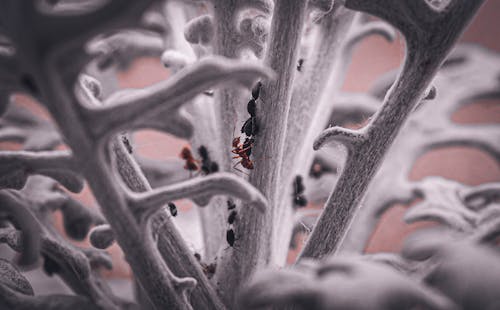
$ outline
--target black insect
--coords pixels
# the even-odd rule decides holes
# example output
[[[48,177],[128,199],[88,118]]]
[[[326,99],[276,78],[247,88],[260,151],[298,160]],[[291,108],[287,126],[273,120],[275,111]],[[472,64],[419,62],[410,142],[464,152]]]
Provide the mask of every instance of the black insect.
[[[245,133],[246,136],[250,137],[255,135],[258,134],[259,129],[256,118],[255,116],[251,116],[246,120],[241,129],[241,133]]]
[[[216,172],[220,169],[219,168],[218,164],[210,159],[208,151],[206,147],[202,145],[198,148],[198,152],[201,158],[201,172],[206,175]]]
[[[212,90],[206,90],[208,91],[204,91],[203,94],[207,95],[205,96],[213,97],[214,93],[214,91]]]
[[[229,225],[232,225],[235,221],[237,218],[237,212],[236,210],[232,210],[229,215],[227,220]]]
[[[250,115],[250,116],[245,122],[240,131],[249,137],[257,134],[258,132],[258,127],[256,117],[256,98],[251,98],[247,105],[247,110]]]
[[[230,199],[228,201],[227,199],[227,204],[228,210],[232,210],[236,208],[236,204]]]
[[[256,111],[256,99],[252,98],[253,99],[250,99],[247,105],[247,112],[251,115],[249,116],[255,117]]]
[[[168,205],[171,215],[174,217],[178,214],[177,208],[176,206],[173,202],[169,202]]]
[[[256,135],[258,132],[258,127],[256,117],[256,98],[251,98],[247,105],[247,110],[250,115],[250,116],[245,122],[241,129],[241,132],[248,136],[248,137]],[[261,91],[257,92],[257,97],[260,92]]]
[[[298,207],[303,207],[307,206],[308,202],[304,195],[298,195],[294,197],[294,205],[296,205]]]
[[[260,81],[256,83],[252,89],[252,97],[255,101],[256,100],[259,98],[262,85],[262,84]]]
[[[304,61],[304,60],[305,59],[301,58],[298,60],[297,69],[300,73],[301,72]]]
[[[305,185],[304,187],[302,176],[298,175],[297,175],[294,180],[293,185],[293,204],[297,207],[304,207],[306,206],[308,202],[304,195],[303,194],[305,190]]]
[[[122,135],[122,141],[126,148],[129,154],[132,154],[133,152],[133,150],[129,140],[125,135]]]
[[[198,253],[196,252],[195,251],[194,256],[197,260],[199,263],[201,260],[201,255]]]
[[[234,230],[231,228],[226,231],[226,240],[229,246],[232,247],[233,247],[236,239],[235,236]]]
[[[246,155],[249,156],[251,155],[252,147],[255,141],[254,138],[246,138],[243,144],[243,149],[246,150]]]

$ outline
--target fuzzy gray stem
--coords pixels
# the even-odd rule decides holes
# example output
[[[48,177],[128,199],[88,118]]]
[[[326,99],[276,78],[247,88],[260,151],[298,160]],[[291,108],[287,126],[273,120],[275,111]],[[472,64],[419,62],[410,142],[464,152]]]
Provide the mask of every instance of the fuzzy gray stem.
[[[468,2],[460,0],[450,3],[451,9],[441,12],[436,12],[429,9],[428,5],[422,2],[388,3],[392,9],[385,11],[381,4],[363,0],[352,0],[347,2],[346,6],[380,15],[398,27],[406,37],[407,51],[405,62],[400,75],[387,94],[382,107],[373,118],[367,128],[365,137],[356,141],[349,150],[349,154],[341,175],[327,202],[324,210],[298,259],[306,257],[320,258],[336,252],[367,188],[382,160],[404,122],[423,96],[433,77],[452,46],[481,4],[482,0]],[[400,11],[405,12],[414,10],[415,26],[401,21]],[[431,22],[423,18],[432,18]],[[411,5],[418,5],[417,9]]]
[[[255,169],[250,177],[250,182],[260,190],[268,200],[272,209],[263,214],[249,208],[243,208],[241,212],[241,220],[235,228],[235,232],[238,239],[235,244],[236,250],[231,250],[223,259],[223,265],[216,277],[226,305],[235,305],[235,294],[243,282],[254,273],[256,269],[272,262],[273,258],[271,237],[276,214],[275,207],[278,202],[277,191],[286,130],[286,126],[291,96],[291,87],[295,74],[298,46],[306,14],[306,1],[298,0],[280,0],[275,2],[275,7],[271,27],[268,50],[266,54],[265,63],[276,72],[276,80],[264,80],[260,96],[262,104],[257,112],[257,117],[260,127],[260,132],[256,137],[253,153],[255,158],[264,158],[268,160],[256,161]]]
[[[46,64],[45,70],[41,70],[37,80],[43,87],[45,100],[49,103],[48,107],[71,148],[79,150],[75,156],[77,161],[81,164],[84,174],[97,200],[100,204],[103,213],[116,234],[116,239],[126,254],[127,259],[135,275],[147,292],[153,304],[160,309],[164,308],[189,309],[189,304],[183,295],[174,287],[174,283],[170,273],[166,269],[164,263],[160,261],[147,245],[144,239],[144,231],[128,209],[128,206],[115,181],[110,167],[106,166],[107,161],[102,152],[90,137],[87,129],[75,108],[79,104],[74,96],[66,90],[72,87],[65,87],[58,78],[58,73],[54,71],[52,65]]]
[[[313,158],[310,142],[312,138],[318,134],[329,115],[323,112],[332,101],[323,99],[320,94],[329,95],[339,88],[345,74],[345,68],[349,62],[341,56],[342,44],[354,17],[354,12],[338,6],[334,6],[333,10],[321,19],[319,27],[319,33],[312,53],[305,61],[309,63],[305,68],[303,73],[299,73],[299,78],[293,92],[289,115],[286,140],[291,142],[286,144],[282,165],[281,176],[282,180],[280,204],[278,219],[278,229],[275,236],[275,246],[278,250],[279,259],[284,261],[288,248],[288,241],[290,237],[293,210],[292,205],[292,181],[296,174],[303,175],[307,173]],[[327,87],[332,90],[325,93]]]
[[[168,214],[163,210],[159,210],[152,218],[152,231],[158,236],[157,241],[158,249],[163,259],[174,274],[180,277],[194,277],[197,281],[197,285],[192,291],[190,300],[194,309],[224,309],[223,305],[207,278],[204,274],[194,256],[189,249],[171,220]],[[133,157],[129,154],[121,141],[115,141],[113,144],[113,150],[117,157],[117,167],[121,177],[127,186],[134,192],[141,192],[150,191],[151,187]]]

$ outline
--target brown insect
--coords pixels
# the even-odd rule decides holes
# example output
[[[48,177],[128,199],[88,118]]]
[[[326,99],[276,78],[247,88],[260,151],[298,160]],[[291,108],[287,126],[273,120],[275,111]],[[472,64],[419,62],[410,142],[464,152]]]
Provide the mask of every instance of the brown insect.
[[[199,170],[199,166],[198,165],[199,161],[194,158],[190,149],[187,145],[181,150],[181,152],[179,156],[185,161],[184,169],[188,170],[189,171],[195,171]]]
[[[206,276],[210,279],[212,278],[216,271],[217,264],[214,262],[215,263],[205,264],[201,263],[202,269],[203,271]]]
[[[208,264],[203,263],[201,260],[201,255],[198,253],[194,253],[195,258],[196,258],[200,265],[204,273],[209,279],[212,278],[215,273],[217,265],[217,263],[215,262]]]
[[[245,173],[235,167],[240,164],[245,168],[249,170],[250,170],[254,169],[254,165],[248,154],[251,149],[253,145],[253,143],[247,143],[247,145],[244,144],[240,142],[240,137],[235,137],[232,142],[232,146],[233,148],[231,152],[237,155],[232,158],[235,159],[242,159],[232,167],[239,171]]]

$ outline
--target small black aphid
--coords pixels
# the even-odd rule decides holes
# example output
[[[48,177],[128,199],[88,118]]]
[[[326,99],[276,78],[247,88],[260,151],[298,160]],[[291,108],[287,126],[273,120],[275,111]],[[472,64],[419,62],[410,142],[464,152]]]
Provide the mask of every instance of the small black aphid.
[[[195,251],[194,256],[197,260],[199,263],[201,260],[201,255],[198,253],[196,252]]]
[[[297,175],[294,180],[293,185],[293,204],[297,207],[304,207],[306,206],[308,202],[304,195],[302,195],[305,190],[305,186],[304,186],[302,177],[301,175]]]
[[[293,187],[294,185],[294,193],[295,195],[299,195],[303,193],[305,191],[305,187],[303,183],[303,180],[301,175],[297,175],[294,180]]]
[[[171,215],[174,217],[178,214],[177,208],[176,206],[173,202],[169,202],[168,205]]]
[[[217,172],[219,171],[219,167],[217,163],[215,162],[211,162],[210,167],[210,172],[212,173]]]
[[[235,238],[235,234],[233,229],[231,228],[226,231],[226,240],[230,247],[232,247],[234,246]]]
[[[257,82],[255,86],[252,89],[252,96],[254,100],[256,100],[258,99],[260,95],[260,91],[262,86],[262,84],[259,80],[259,82]]]
[[[238,211],[235,210],[231,211],[231,212],[228,217],[228,221],[227,219],[229,225],[232,225],[235,221],[237,217],[237,212]]]
[[[198,148],[198,152],[200,156],[202,159],[203,160],[207,160],[208,158],[208,151],[206,147],[202,145]]]
[[[206,147],[202,145],[198,148],[198,152],[201,158],[202,163],[201,168],[201,172],[206,175],[212,173],[217,172],[219,169],[218,164],[210,160],[208,151]]]
[[[255,99],[251,98],[247,105],[247,110],[249,114],[253,117],[255,117],[256,109],[256,103]]]
[[[126,148],[129,154],[132,154],[133,152],[133,150],[129,140],[128,139],[125,135],[122,135],[122,141]]]
[[[245,135],[249,137],[254,136],[258,133],[258,127],[256,117],[251,117],[247,119],[241,129],[241,132],[246,134]]]
[[[227,204],[228,210],[232,210],[236,208],[236,204],[230,199],[228,201],[227,199]]]
[[[246,138],[243,144],[243,149],[247,149],[246,154],[248,157],[249,155],[250,157],[253,144],[256,141],[252,138]]]
[[[307,206],[308,202],[306,198],[303,195],[299,195],[294,198],[294,204],[298,207],[303,207]]]
[[[302,66],[304,62],[304,59],[302,58],[301,57],[298,61],[297,69],[300,73],[301,72]]]

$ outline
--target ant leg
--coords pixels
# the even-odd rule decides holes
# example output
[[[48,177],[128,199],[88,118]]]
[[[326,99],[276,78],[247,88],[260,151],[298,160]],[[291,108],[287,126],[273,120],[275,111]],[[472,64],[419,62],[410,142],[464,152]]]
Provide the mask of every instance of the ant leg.
[[[245,172],[240,169],[237,168],[238,164],[241,164],[241,161],[237,162],[233,167],[233,169],[234,169],[248,176],[249,176],[249,174]]]
[[[232,248],[234,250],[238,252],[240,252],[240,250],[238,250],[236,246],[232,246],[232,247],[231,246],[227,246],[224,250],[225,251],[229,249],[230,248]]]

